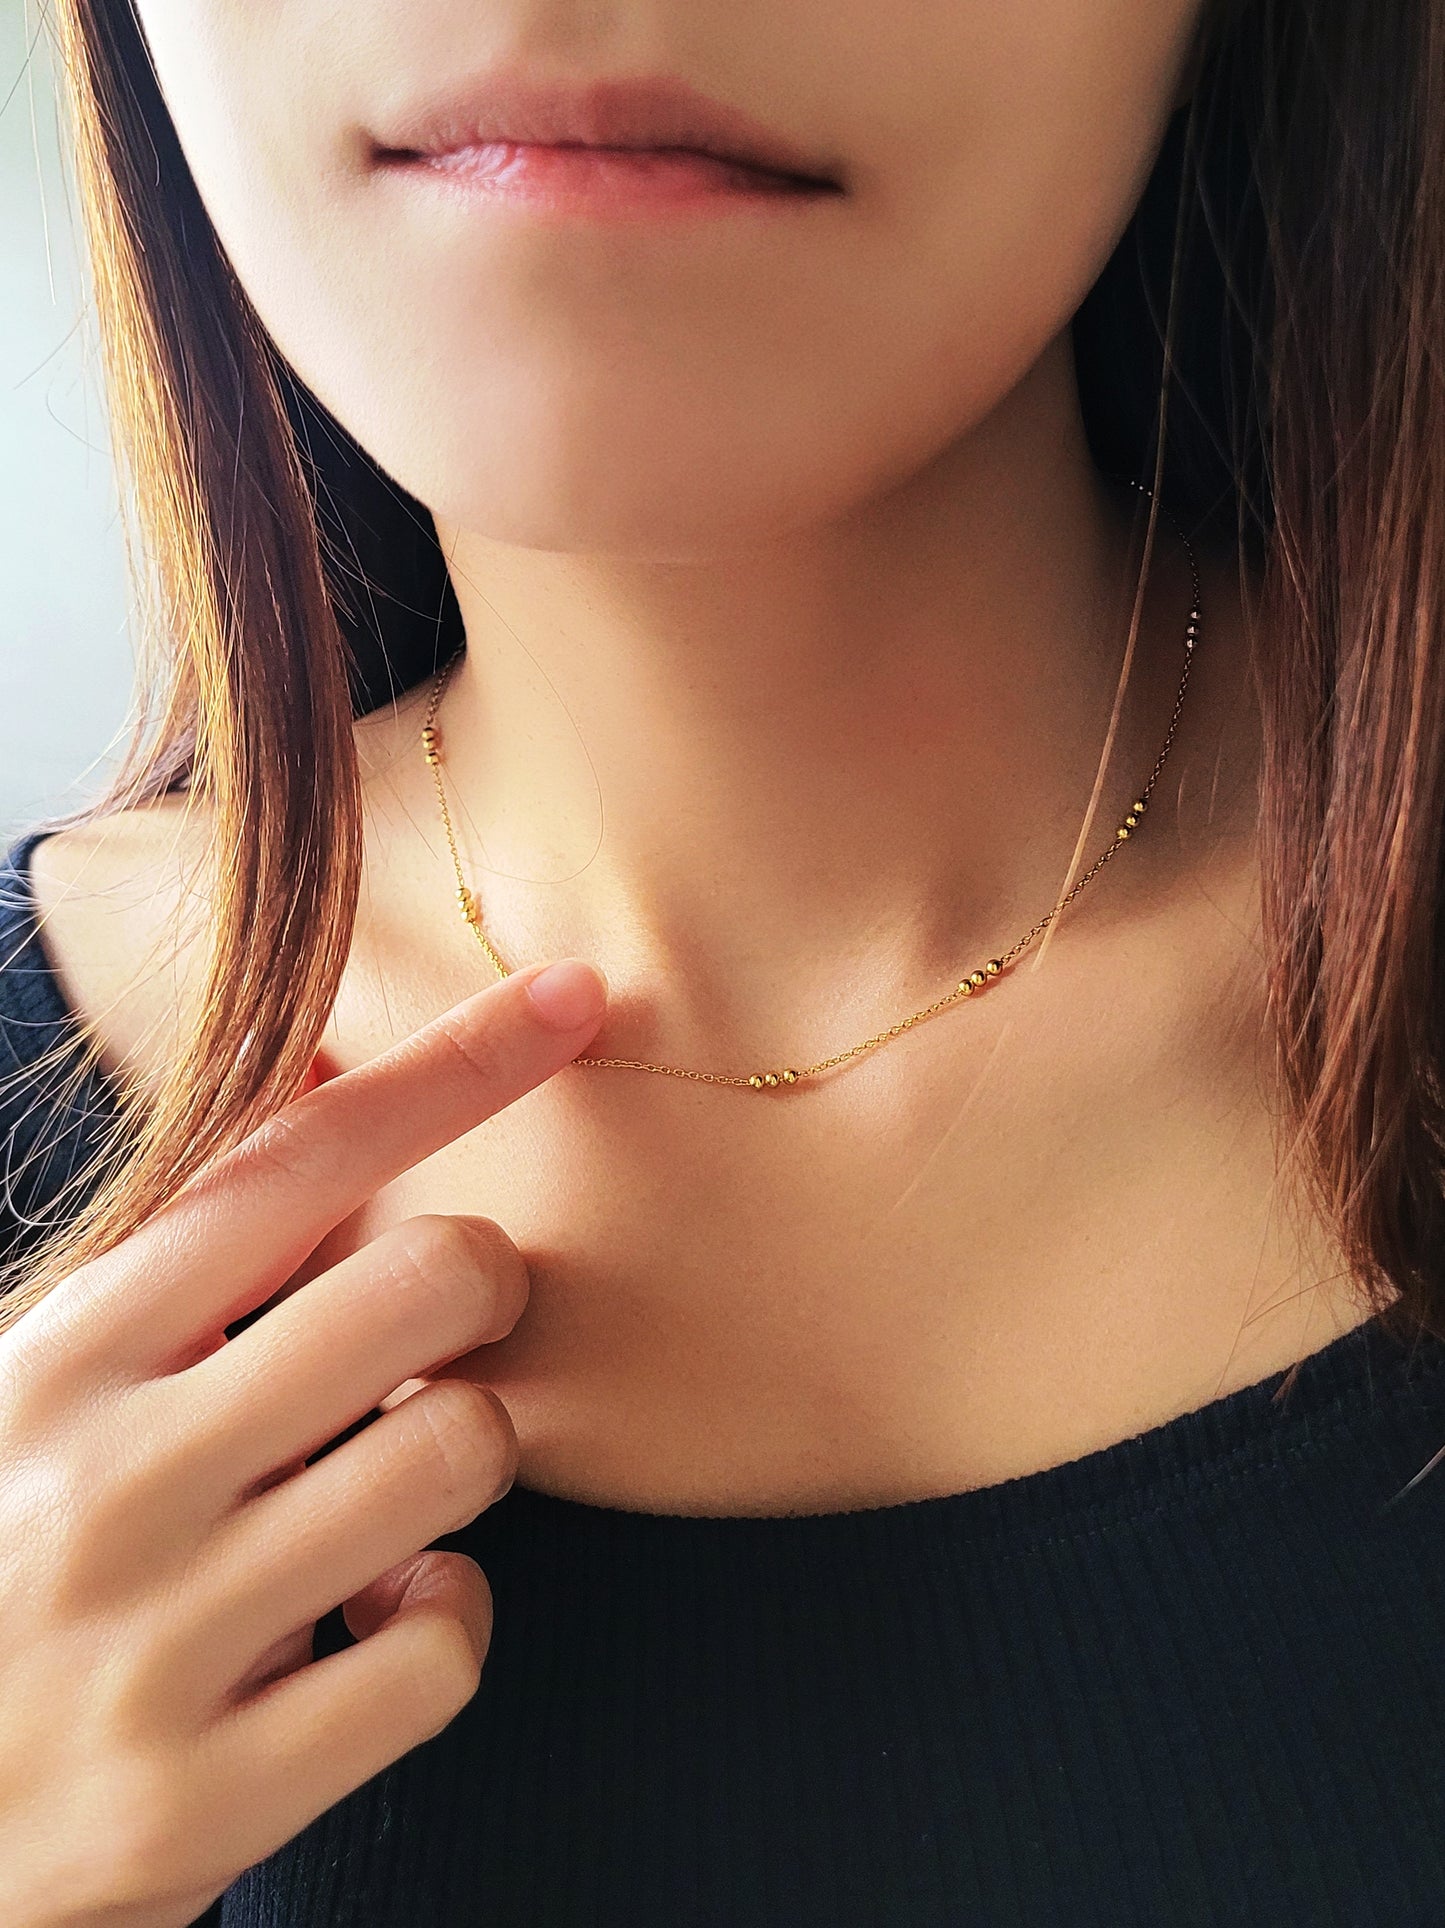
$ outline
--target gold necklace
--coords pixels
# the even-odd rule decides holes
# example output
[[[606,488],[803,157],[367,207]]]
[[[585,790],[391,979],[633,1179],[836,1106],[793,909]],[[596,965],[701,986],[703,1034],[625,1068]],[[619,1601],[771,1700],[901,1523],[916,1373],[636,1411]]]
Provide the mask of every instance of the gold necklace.
[[[767,1089],[797,1085],[888,1041],[941,1010],[970,997],[1000,977],[1107,862],[1139,826],[1174,737],[1183,702],[1194,647],[1202,626],[1199,571],[1194,549],[1182,527],[1168,510],[1162,510],[1184,543],[1192,573],[1192,603],[1185,632],[1183,668],[1167,733],[1151,774],[1119,826],[1112,841],[1068,893],[1012,947],[964,976],[947,995],[869,1038],[823,1060],[797,1068],[789,1067],[737,1076],[621,1058],[579,1056],[569,1061],[577,1065],[638,1070],[720,1085]],[[466,883],[441,773],[440,733],[434,718],[451,675],[464,652],[464,645],[436,672],[421,734],[423,751],[434,780],[441,818],[457,881],[457,907],[499,976],[512,974],[482,928],[475,896]],[[1149,496],[1153,492],[1131,477],[1132,486]]]

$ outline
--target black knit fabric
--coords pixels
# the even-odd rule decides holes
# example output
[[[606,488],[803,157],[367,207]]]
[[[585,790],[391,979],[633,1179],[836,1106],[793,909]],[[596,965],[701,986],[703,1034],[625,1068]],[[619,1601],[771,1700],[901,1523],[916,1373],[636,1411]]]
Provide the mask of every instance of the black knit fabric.
[[[1402,1490],[1445,1439],[1445,1344],[1400,1344],[1373,1320],[1312,1354],[1281,1405],[1282,1373],[1074,1462],[970,1492],[856,1512],[770,1518],[653,1516],[562,1500],[519,1486],[465,1530],[435,1542],[477,1557],[495,1593],[495,1632],[479,1692],[455,1720],[236,1880],[206,1919],[222,1928],[960,1928],[1438,1928],[1445,1924],[1445,1465]],[[20,1061],[68,1019],[29,920],[21,844],[13,850],[0,919],[0,1046]],[[318,1654],[350,1641],[337,1611],[319,1624]],[[30,1144],[36,1121],[12,1096],[5,1126]]]

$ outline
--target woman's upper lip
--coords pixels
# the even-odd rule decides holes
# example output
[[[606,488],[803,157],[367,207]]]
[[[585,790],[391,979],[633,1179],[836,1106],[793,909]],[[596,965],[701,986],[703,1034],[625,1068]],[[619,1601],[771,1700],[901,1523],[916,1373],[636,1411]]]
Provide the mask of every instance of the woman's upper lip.
[[[841,167],[834,161],[808,153],[735,107],[711,99],[686,82],[670,76],[598,78],[579,81],[537,79],[512,68],[496,70],[400,110],[384,128],[371,131],[374,161],[436,157],[487,141],[629,147],[681,147],[837,189],[843,186]]]

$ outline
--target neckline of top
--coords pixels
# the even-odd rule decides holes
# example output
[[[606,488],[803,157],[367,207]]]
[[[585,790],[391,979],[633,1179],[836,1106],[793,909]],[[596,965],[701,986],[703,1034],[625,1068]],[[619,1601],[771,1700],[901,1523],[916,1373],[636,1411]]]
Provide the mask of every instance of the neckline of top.
[[[1243,1479],[1284,1475],[1342,1445],[1352,1453],[1362,1423],[1398,1416],[1408,1432],[1418,1431],[1422,1392],[1434,1387],[1429,1410],[1440,1418],[1440,1438],[1430,1438],[1428,1453],[1445,1444],[1445,1341],[1425,1332],[1403,1341],[1376,1312],[1287,1368],[1073,1459],[962,1491],[844,1509],[763,1513],[662,1512],[558,1495],[517,1481],[498,1505],[520,1515],[551,1515],[556,1526],[625,1531],[644,1540],[661,1532],[774,1542],[779,1534],[840,1537],[852,1545],[875,1538],[896,1549],[938,1537],[971,1543],[1005,1537],[1019,1544],[1045,1539],[1074,1538],[1179,1508]],[[1420,1483],[1433,1495],[1445,1477],[1443,1466]],[[1421,1468],[1412,1463],[1389,1490],[1396,1493]],[[1296,1378],[1282,1400],[1278,1396],[1291,1369]]]

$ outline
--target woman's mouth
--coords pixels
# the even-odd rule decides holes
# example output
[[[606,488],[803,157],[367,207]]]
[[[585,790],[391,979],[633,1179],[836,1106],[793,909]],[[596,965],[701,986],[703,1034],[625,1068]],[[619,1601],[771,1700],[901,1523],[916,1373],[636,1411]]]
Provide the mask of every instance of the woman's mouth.
[[[379,170],[474,202],[511,204],[528,212],[568,217],[639,217],[799,208],[845,193],[839,168],[734,107],[709,97],[676,76],[597,77],[583,82],[548,81],[512,67],[456,83],[451,91],[404,108],[370,139],[372,161]]]
[[[835,184],[774,171],[683,147],[630,147],[489,139],[468,143],[440,153],[382,152],[378,162],[394,172],[428,176],[455,193],[565,216],[636,217],[667,214],[710,214],[764,206],[795,206],[842,192]]]

